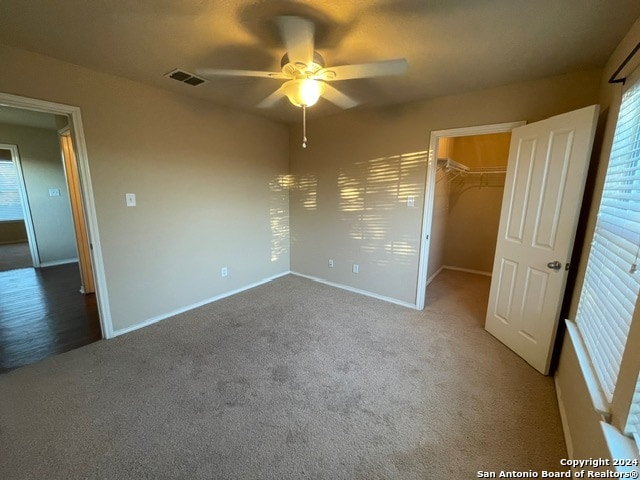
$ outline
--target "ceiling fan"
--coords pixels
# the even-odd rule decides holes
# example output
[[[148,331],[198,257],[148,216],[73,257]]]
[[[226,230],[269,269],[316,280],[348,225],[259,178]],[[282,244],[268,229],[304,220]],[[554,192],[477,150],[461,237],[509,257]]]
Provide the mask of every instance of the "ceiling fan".
[[[281,72],[255,71],[251,70],[199,69],[195,72],[204,77],[225,76],[235,76],[269,78],[277,80],[286,80],[280,87],[258,104],[259,108],[273,107],[280,99],[286,96],[292,104],[303,109],[303,147],[306,147],[306,108],[315,105],[321,97],[343,109],[347,109],[359,105],[357,101],[332,86],[329,82],[363,78],[398,75],[405,75],[408,69],[408,63],[404,58],[332,67],[326,67],[323,57],[314,50],[314,24],[305,18],[294,16],[279,16],[276,20],[287,51],[281,59]]]

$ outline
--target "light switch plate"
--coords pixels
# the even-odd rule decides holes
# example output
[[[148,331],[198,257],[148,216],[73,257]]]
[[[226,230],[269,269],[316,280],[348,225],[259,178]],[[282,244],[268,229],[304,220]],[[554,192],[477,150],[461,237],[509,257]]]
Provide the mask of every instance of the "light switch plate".
[[[49,188],[49,196],[51,197],[55,197],[60,196],[60,189],[56,188]]]
[[[135,194],[131,193],[126,193],[128,194],[125,194],[126,201],[126,205],[129,207],[133,207],[136,206],[136,198]]]
[[[407,207],[414,207],[415,205],[415,197],[411,196],[410,195],[407,199]]]

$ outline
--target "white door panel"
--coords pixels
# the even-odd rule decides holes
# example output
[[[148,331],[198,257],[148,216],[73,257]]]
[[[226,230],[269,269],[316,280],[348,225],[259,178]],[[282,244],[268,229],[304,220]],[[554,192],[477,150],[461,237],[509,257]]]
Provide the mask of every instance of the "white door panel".
[[[510,192],[505,192],[503,199],[507,197],[507,193],[510,193],[508,203],[503,201],[503,209],[508,207],[508,215],[506,216],[507,226],[507,233],[505,236],[507,240],[517,243],[522,243],[524,238],[525,218],[526,220],[529,195],[531,187],[537,141],[536,137],[527,139],[520,139],[517,146],[517,154],[513,159],[514,162],[513,169],[509,168],[505,181],[505,185],[514,185]],[[511,144],[510,156],[514,147],[513,140]]]
[[[549,366],[567,274],[565,267],[570,260],[599,108],[592,106],[513,129],[487,316],[486,329],[542,373],[547,374]],[[560,269],[550,268],[549,263],[558,261]]]

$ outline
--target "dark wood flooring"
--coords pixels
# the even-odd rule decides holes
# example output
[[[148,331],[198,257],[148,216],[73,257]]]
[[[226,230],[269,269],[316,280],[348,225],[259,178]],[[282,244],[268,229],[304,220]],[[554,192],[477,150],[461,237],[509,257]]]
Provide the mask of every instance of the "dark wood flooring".
[[[37,269],[27,268],[0,272],[0,372],[4,372],[100,340],[101,334],[96,298],[94,294],[84,295],[80,293],[81,280],[78,263]]]
[[[33,266],[33,263],[28,242],[19,242],[21,243],[0,244],[0,271],[6,271],[23,268],[28,268]]]

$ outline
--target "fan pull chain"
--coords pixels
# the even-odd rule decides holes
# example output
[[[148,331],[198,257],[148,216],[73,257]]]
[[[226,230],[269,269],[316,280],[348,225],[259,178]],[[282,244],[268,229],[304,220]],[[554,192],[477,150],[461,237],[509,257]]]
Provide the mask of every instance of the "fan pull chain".
[[[302,104],[303,114],[303,135],[302,148],[306,148],[307,146],[306,127],[306,106]]]

